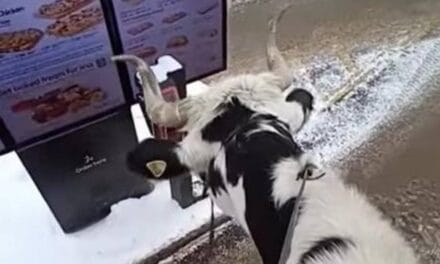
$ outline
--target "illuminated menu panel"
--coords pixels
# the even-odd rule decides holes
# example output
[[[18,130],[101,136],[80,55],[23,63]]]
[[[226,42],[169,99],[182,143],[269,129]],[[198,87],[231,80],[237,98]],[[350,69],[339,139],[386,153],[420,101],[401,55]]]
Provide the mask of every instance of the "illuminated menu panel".
[[[41,1],[31,0],[1,0],[0,13],[0,116],[16,141],[20,143],[105,112],[125,103],[120,80],[115,66],[109,59],[112,54],[112,48],[100,0],[52,0]]]
[[[224,4],[222,0],[113,0],[116,18],[124,53],[134,54],[144,59],[151,64],[155,64],[156,59],[164,55],[172,55],[185,66],[186,76],[189,81],[211,73],[224,69],[226,64],[224,50],[225,41],[224,28],[225,15]],[[134,69],[130,67],[130,75],[132,79],[132,86],[136,88],[134,78]],[[138,94],[137,87],[134,94]]]

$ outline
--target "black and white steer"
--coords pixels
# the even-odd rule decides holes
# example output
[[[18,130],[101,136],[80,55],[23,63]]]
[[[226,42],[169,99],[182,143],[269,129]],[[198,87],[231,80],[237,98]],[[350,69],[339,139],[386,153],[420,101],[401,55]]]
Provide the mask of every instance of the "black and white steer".
[[[158,85],[148,66],[135,57],[123,55],[115,59],[135,62],[142,76],[147,110],[154,122],[171,127],[179,127],[188,133],[181,143],[155,139],[147,139],[128,155],[128,165],[133,171],[152,179],[168,179],[189,171],[205,174],[210,196],[221,209],[237,221],[253,239],[265,264],[278,263],[287,229],[304,173],[317,175],[321,173],[316,163],[296,144],[291,135],[303,126],[313,108],[314,97],[305,90],[296,89],[286,96],[283,92],[291,81],[287,66],[275,44],[276,25],[280,15],[272,21],[268,47],[269,68],[271,72],[233,77],[214,85],[209,92],[200,96],[187,98],[175,103],[166,103],[160,96]],[[308,183],[300,205],[300,214],[291,245],[288,262],[292,264],[411,264],[417,263],[414,253],[401,236],[357,190],[347,185],[338,177],[327,172],[325,177]]]

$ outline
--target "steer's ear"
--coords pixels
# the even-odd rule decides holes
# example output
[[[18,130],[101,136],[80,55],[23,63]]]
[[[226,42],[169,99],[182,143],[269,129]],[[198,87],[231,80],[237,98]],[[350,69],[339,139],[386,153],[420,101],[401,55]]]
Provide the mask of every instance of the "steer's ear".
[[[127,154],[127,164],[129,169],[134,172],[152,179],[167,179],[181,175],[184,173],[189,171],[189,169],[186,165],[182,163],[178,155],[179,145],[171,141],[166,140],[152,139],[151,138],[142,142],[132,151]]]
[[[313,95],[308,91],[304,89],[301,88],[297,88],[293,90],[287,95],[286,100],[288,102],[295,102],[299,104],[302,108],[305,115],[307,115],[313,110],[314,102],[315,100]]]
[[[292,133],[297,133],[304,125],[308,120],[313,110],[314,106],[314,101],[315,101],[314,97],[311,93],[304,89],[299,88],[295,88],[287,94],[285,99],[288,105],[285,110],[288,117],[288,121]]]

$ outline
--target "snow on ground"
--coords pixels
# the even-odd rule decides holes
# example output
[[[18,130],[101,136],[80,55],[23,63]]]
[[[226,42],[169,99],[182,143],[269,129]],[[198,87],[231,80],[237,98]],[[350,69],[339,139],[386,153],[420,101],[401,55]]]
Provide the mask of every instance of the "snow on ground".
[[[370,74],[357,86],[353,95],[348,99],[338,104],[327,111],[315,115],[301,132],[295,138],[307,149],[312,149],[321,158],[324,163],[337,163],[349,157],[350,153],[369,139],[381,125],[396,120],[402,112],[421,103],[430,91],[422,85],[429,82],[433,76],[440,73],[440,40],[435,40],[427,40],[417,44],[406,47],[383,47],[379,49],[366,51],[357,57],[357,64],[359,69],[368,69],[374,66],[374,71]],[[345,70],[341,64],[334,60],[327,62],[324,58],[310,70],[302,70],[304,78],[299,78],[297,85],[308,86],[313,85],[322,95],[327,96],[335,92],[336,88],[351,78],[350,73]]]
[[[68,235],[64,234],[27,174],[20,164],[18,158],[14,153],[0,158],[0,168],[2,168],[2,176],[0,180],[0,263],[65,263],[116,264],[127,263],[143,258],[146,254],[154,252],[165,246],[208,221],[210,209],[208,201],[199,202],[188,210],[182,210],[171,198],[168,183],[159,184],[151,195],[142,198],[123,201],[113,207],[110,215],[102,221],[82,231]]]
[[[209,218],[209,201],[200,202],[184,211],[171,199],[168,183],[159,184],[153,193],[140,199],[132,199],[121,202],[112,208],[112,213],[102,221],[78,233],[66,235],[62,232],[42,198],[15,154],[8,154],[0,158],[0,263],[50,263],[113,264],[130,263],[155,252],[207,222]],[[306,149],[310,149],[319,154],[325,163],[332,163],[347,157],[353,151],[370,137],[380,125],[395,118],[407,107],[420,102],[420,94],[429,92],[422,85],[434,74],[439,73],[440,63],[435,59],[440,58],[440,40],[427,40],[414,46],[393,48],[388,47],[360,52],[357,57],[358,69],[376,68],[358,86],[353,96],[328,111],[315,115],[297,138]],[[335,58],[316,58],[315,62],[304,69],[297,71],[301,74],[296,85],[308,87],[312,86],[324,96],[330,95],[353,75]],[[140,135],[147,136],[140,114],[135,114]],[[193,88],[199,92],[204,89]]]
[[[154,192],[140,199],[131,199],[120,202],[112,207],[112,212],[108,217],[92,226],[74,234],[64,234],[26,171],[15,153],[11,153],[0,157],[0,263],[22,264],[29,263],[102,264],[113,264],[132,263],[156,252],[208,222],[210,218],[210,203],[206,200],[200,202],[183,211],[172,199],[168,182],[158,184]],[[139,109],[134,108],[134,117],[139,138],[142,139],[150,135]],[[195,93],[201,92],[204,88],[197,85],[194,89]]]

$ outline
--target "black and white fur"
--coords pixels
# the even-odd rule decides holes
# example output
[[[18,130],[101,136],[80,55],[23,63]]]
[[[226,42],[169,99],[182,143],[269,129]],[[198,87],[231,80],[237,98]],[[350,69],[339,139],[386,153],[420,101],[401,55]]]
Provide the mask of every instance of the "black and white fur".
[[[159,178],[166,179],[191,171],[205,174],[210,196],[221,209],[236,220],[252,237],[265,264],[278,263],[287,228],[299,188],[301,176],[308,167],[316,167],[315,162],[296,144],[291,135],[302,127],[313,108],[313,96],[305,90],[296,89],[286,96],[275,87],[279,84],[276,76],[269,74],[236,76],[213,88],[207,95],[197,97],[186,126],[188,134],[180,144],[148,138],[127,156],[130,169],[150,178],[156,178],[144,165],[150,161],[159,160],[167,162],[167,169]],[[288,263],[295,264],[417,264],[415,256],[404,240],[356,188],[347,186],[339,177],[329,174],[322,179],[308,183],[301,205],[300,215],[293,240]]]
[[[269,72],[231,77],[219,83],[215,83],[207,93],[173,103],[166,102],[161,98],[159,85],[148,66],[141,59],[130,56],[117,56],[114,60],[136,63],[142,80],[146,109],[152,122],[169,127],[181,127],[188,134],[181,143],[155,139],[148,139],[142,142],[128,155],[127,162],[131,170],[152,179],[169,179],[190,171],[206,175],[205,180],[211,197],[224,212],[234,218],[252,237],[265,264],[276,264],[279,260],[289,221],[295,203],[300,202],[300,212],[288,259],[288,264],[413,264],[418,263],[413,252],[402,238],[360,192],[344,183],[341,178],[327,171],[325,177],[307,184],[303,197],[297,202],[297,198],[303,174],[321,175],[320,166],[297,145],[291,135],[297,132],[304,125],[313,109],[314,99],[310,93],[302,89],[295,89],[286,95],[285,90],[292,82],[288,65],[277,47],[275,37],[277,23],[285,12],[284,7],[269,23],[270,32],[267,47],[267,57]]]

